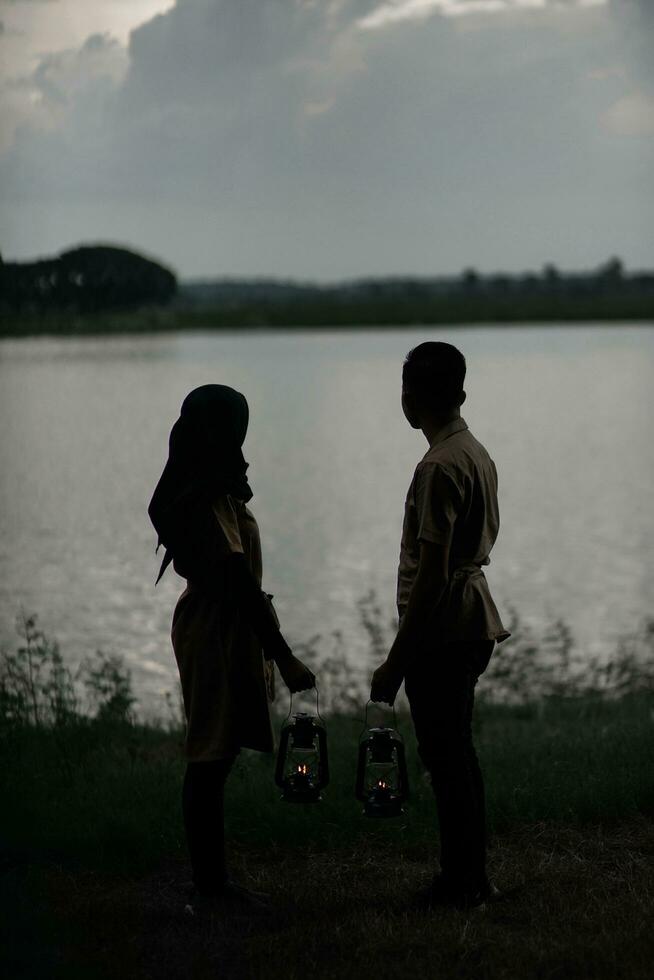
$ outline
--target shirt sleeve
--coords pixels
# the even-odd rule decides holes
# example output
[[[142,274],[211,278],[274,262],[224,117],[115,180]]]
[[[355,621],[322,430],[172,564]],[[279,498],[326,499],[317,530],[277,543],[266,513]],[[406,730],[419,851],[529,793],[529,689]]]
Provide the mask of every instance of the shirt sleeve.
[[[462,504],[462,495],[456,482],[450,473],[437,463],[421,463],[416,471],[415,482],[415,502],[418,528],[417,533],[417,540],[439,544],[448,544],[451,540],[455,523]]]
[[[238,522],[237,515],[232,502],[228,495],[221,495],[214,500],[212,507],[215,516],[226,541],[227,547],[230,553],[240,554],[244,553]]]

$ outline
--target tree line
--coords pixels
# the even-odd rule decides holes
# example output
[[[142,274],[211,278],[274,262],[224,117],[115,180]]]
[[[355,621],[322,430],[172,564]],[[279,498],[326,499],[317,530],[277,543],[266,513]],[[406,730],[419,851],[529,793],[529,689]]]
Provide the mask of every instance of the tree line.
[[[558,320],[646,319],[654,317],[654,272],[628,273],[619,259],[612,259],[597,269],[581,273],[563,273],[551,264],[534,273],[485,275],[469,268],[457,277],[394,277],[365,279],[327,285],[261,280],[225,280],[201,281],[182,284],[176,301],[185,323],[202,320],[213,326],[352,325],[391,325],[493,321],[508,322]]]
[[[0,334],[124,332],[205,328],[381,326],[453,323],[621,320],[654,320],[654,271],[628,272],[620,259],[614,258],[594,270],[567,274],[550,263],[538,272],[484,274],[470,267],[457,276],[370,278],[327,284],[264,279],[216,279],[178,283],[174,273],[160,264],[128,250],[100,245],[75,248],[54,258],[22,263],[0,263]]]

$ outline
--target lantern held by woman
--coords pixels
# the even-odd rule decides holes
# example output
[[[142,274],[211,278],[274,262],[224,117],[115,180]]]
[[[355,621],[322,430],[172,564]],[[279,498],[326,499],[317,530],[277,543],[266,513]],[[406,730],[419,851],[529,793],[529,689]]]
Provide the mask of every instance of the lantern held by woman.
[[[281,729],[275,776],[276,784],[283,790],[282,799],[287,802],[306,803],[318,802],[321,798],[321,790],[328,784],[329,775],[326,730],[321,718],[301,712],[294,715],[292,721],[287,720]]]

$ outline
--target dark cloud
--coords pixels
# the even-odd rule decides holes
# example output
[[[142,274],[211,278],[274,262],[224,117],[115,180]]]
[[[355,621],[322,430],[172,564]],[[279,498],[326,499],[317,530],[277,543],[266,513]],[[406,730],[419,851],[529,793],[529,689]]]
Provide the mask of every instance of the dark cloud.
[[[652,150],[638,144],[638,116],[647,102],[627,106],[637,142],[609,130],[603,115],[634,86],[639,30],[629,22],[641,14],[635,2],[604,9],[486,18],[485,23],[440,17],[377,31],[360,31],[353,25],[378,3],[277,0],[179,0],[175,8],[132,33],[127,72],[119,84],[119,53],[106,38],[94,38],[79,52],[46,58],[33,79],[44,100],[63,116],[51,132],[24,132],[13,151],[0,160],[0,180],[25,207],[47,208],[49,235],[65,223],[59,214],[75,215],[75,237],[119,237],[168,257],[186,272],[265,272],[329,276],[378,271],[439,271],[472,262],[485,267],[529,265],[549,257],[571,264],[586,264],[621,249],[627,259],[645,252],[647,214],[643,204]],[[627,80],[615,66],[626,61]]]

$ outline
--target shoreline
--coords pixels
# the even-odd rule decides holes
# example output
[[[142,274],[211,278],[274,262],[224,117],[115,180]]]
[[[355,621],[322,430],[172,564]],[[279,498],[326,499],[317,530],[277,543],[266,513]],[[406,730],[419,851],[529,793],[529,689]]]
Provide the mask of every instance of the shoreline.
[[[602,315],[601,311],[594,310],[586,315],[553,315],[497,317],[487,314],[475,318],[447,316],[429,318],[381,320],[377,321],[325,319],[310,320],[275,317],[258,321],[228,317],[212,311],[186,312],[163,310],[148,310],[129,313],[99,314],[92,317],[72,314],[68,317],[63,315],[12,317],[0,316],[0,340],[42,337],[95,337],[181,334],[224,334],[255,335],[265,333],[377,332],[441,328],[454,330],[508,328],[529,330],[537,329],[577,327],[598,328],[621,326],[648,328],[654,326],[654,309],[631,315],[625,311]]]

